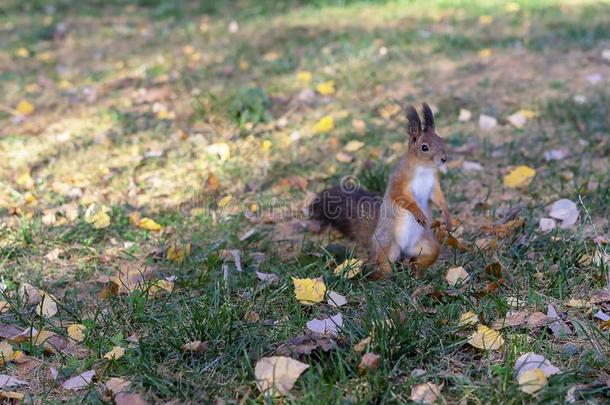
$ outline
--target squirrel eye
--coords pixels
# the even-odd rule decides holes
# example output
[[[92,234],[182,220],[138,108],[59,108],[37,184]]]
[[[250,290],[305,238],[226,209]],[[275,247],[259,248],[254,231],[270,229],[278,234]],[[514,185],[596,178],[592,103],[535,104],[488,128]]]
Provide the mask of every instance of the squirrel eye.
[[[421,145],[421,149],[424,153],[425,152],[429,151],[429,148],[427,144],[423,144]]]

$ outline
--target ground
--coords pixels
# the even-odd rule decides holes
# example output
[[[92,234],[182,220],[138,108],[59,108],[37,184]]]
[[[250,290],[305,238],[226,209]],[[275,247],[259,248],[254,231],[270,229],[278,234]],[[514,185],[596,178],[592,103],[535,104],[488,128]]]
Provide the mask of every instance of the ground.
[[[582,302],[609,285],[606,260],[610,195],[610,5],[605,1],[548,0],[278,1],[197,2],[156,0],[91,2],[5,0],[0,15],[0,200],[1,336],[19,356],[4,360],[1,372],[29,383],[9,389],[41,403],[111,403],[114,395],[104,387],[112,376],[130,381],[129,391],[152,403],[255,403],[263,400],[253,372],[258,359],[279,353],[286,341],[304,334],[307,321],[341,313],[344,321],[333,350],[291,355],[310,366],[281,403],[408,403],[413,387],[428,382],[443,385],[440,400],[449,403],[563,403],[569,391],[578,402],[607,403],[609,395],[609,325],[594,316],[598,310],[608,313],[608,301]],[[363,273],[349,280],[333,273],[352,245],[331,232],[313,233],[302,210],[311,194],[351,176],[364,187],[380,192],[405,143],[405,119],[400,109],[426,101],[437,114],[437,131],[448,143],[451,160],[441,182],[457,225],[454,243],[444,245],[441,259],[419,280],[400,265],[387,280],[373,281]],[[485,326],[509,316],[547,311],[549,304],[559,312],[566,334],[526,323],[500,329],[505,344],[496,350],[480,350],[467,343],[476,326],[459,325],[461,315],[471,310]],[[535,396],[522,391],[514,376],[515,359],[525,352],[538,352],[560,369]],[[325,302],[304,306],[296,298],[292,278],[323,278],[327,288],[346,296],[348,304],[336,309]],[[576,202],[580,217],[573,227],[542,232],[539,223],[551,203],[564,198]],[[369,335],[373,338],[363,351],[380,355],[379,369],[359,373],[362,352],[353,347]],[[535,177],[516,188],[505,185],[504,177],[521,164],[535,169]],[[93,381],[77,390],[62,389],[65,380],[94,369]],[[470,274],[468,282],[451,287],[445,278],[449,268],[460,266]],[[27,327],[53,332],[54,345],[44,344]],[[123,357],[111,360],[103,358],[115,345],[126,349]],[[278,280],[270,285],[259,280],[255,271],[277,274]],[[68,325],[83,325],[84,336],[68,337]],[[183,344],[201,340],[201,350],[185,350]],[[39,311],[39,300],[59,307]]]

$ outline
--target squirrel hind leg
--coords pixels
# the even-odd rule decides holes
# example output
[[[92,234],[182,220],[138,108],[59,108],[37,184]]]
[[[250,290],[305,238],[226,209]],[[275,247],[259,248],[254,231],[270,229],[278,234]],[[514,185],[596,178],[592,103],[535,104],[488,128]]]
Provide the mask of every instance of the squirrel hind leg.
[[[422,271],[431,266],[435,263],[439,255],[440,249],[440,245],[435,236],[430,232],[422,237],[415,248],[415,254],[412,260],[415,276],[420,279],[422,275]]]
[[[395,243],[388,243],[383,245],[379,244],[375,244],[372,258],[378,269],[370,276],[374,279],[379,279],[384,278],[390,275],[392,271],[392,264],[398,260],[400,256],[400,247]]]

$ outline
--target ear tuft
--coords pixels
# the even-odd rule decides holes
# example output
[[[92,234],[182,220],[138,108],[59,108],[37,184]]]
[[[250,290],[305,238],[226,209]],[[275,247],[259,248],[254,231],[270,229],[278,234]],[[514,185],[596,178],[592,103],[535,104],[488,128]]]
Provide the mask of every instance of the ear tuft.
[[[431,109],[427,103],[423,103],[424,126],[423,130],[426,131],[431,130],[429,131],[434,131],[435,129],[434,119],[434,115]]]
[[[420,118],[416,110],[413,106],[409,106],[406,112],[406,116],[408,120],[408,133],[415,141],[420,134],[422,130]]]

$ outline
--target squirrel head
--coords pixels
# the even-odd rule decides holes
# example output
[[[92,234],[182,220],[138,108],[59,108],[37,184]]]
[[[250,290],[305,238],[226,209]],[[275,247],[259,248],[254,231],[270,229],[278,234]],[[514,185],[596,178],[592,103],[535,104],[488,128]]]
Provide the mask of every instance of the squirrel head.
[[[444,140],[435,133],[434,115],[428,104],[423,103],[423,112],[424,122],[423,129],[418,113],[412,105],[407,108],[406,114],[408,121],[408,134],[409,138],[408,145],[408,153],[410,158],[415,160],[420,165],[431,167],[439,167],[446,163],[447,159],[447,155]]]

